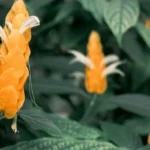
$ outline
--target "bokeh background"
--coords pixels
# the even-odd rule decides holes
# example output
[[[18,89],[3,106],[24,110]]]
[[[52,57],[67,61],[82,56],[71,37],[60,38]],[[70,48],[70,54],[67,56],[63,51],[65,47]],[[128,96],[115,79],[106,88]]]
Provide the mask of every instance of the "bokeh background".
[[[40,26],[32,29],[32,39],[30,43],[31,52],[30,63],[32,80],[28,80],[26,87],[26,103],[30,102],[34,99],[30,94],[33,90],[36,102],[45,112],[57,114],[63,117],[71,118],[72,119],[97,128],[100,128],[100,123],[103,121],[109,122],[126,126],[140,135],[145,145],[147,142],[147,136],[150,131],[150,48],[150,27],[145,23],[149,21],[150,15],[150,0],[139,0],[138,3],[139,9],[135,8],[135,14],[130,10],[124,13],[130,13],[122,19],[124,24],[128,18],[127,23],[128,29],[123,34],[121,42],[119,42],[117,35],[114,34],[114,30],[105,17],[103,19],[100,13],[102,8],[99,2],[96,5],[93,0],[86,5],[80,0],[24,0],[31,15],[35,15],[38,16],[41,22]],[[125,60],[126,63],[119,68],[125,73],[125,77],[121,77],[118,75],[110,75],[108,78],[108,90],[103,94],[98,96],[96,102],[87,118],[82,122],[81,119],[88,108],[92,95],[85,90],[84,81],[82,77],[74,75],[75,73],[80,72],[84,73],[85,69],[82,64],[78,63],[71,65],[69,63],[73,56],[66,52],[69,50],[74,49],[86,54],[86,47],[89,35],[92,30],[96,30],[100,35],[104,54],[107,55],[112,53],[118,55],[121,60]],[[5,17],[7,13],[13,4],[13,0],[0,0],[0,23],[2,27],[4,25]],[[138,19],[133,26],[132,23],[135,15]],[[110,18],[115,21],[115,15],[111,10],[114,17]],[[111,0],[105,0],[109,3]],[[103,130],[108,130],[104,128]]]

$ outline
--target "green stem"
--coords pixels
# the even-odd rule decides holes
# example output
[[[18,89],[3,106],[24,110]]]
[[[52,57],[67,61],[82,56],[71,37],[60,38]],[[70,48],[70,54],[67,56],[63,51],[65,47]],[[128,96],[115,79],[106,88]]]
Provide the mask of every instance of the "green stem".
[[[81,120],[81,122],[87,121],[86,120],[90,114],[92,110],[92,109],[95,104],[97,98],[97,94],[94,94],[90,103],[83,116]]]

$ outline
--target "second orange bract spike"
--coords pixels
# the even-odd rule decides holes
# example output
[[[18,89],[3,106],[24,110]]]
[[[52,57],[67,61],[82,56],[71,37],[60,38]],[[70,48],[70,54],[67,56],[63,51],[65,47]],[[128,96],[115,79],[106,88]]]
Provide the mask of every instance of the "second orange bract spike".
[[[87,57],[93,62],[94,66],[93,68],[86,67],[86,74],[85,85],[88,92],[93,93],[101,94],[102,93],[107,89],[107,81],[106,77],[102,77],[102,73],[106,67],[105,64],[100,65],[100,64],[104,58],[103,52],[102,49],[102,45],[100,39],[100,38],[97,32],[93,31],[92,31],[89,37],[89,42],[88,40],[87,48],[88,52]]]

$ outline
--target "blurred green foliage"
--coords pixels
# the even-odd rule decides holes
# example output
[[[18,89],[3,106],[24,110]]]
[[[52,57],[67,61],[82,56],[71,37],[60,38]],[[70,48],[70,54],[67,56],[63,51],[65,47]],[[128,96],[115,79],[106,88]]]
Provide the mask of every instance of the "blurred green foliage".
[[[32,40],[30,44],[31,52],[30,60],[32,80],[29,80],[26,85],[26,100],[22,109],[19,113],[18,124],[19,133],[15,134],[10,128],[11,120],[2,119],[0,122],[0,147],[5,150],[29,149],[74,150],[149,150],[150,146],[147,146],[147,136],[150,131],[150,47],[150,28],[145,27],[145,21],[150,18],[150,0],[25,0],[29,14],[38,16],[41,22],[40,26],[33,29],[32,36]],[[108,90],[102,95],[97,96],[96,102],[92,107],[89,115],[83,120],[81,119],[84,115],[85,110],[89,109],[92,95],[85,90],[84,83],[84,79],[72,77],[74,72],[84,72],[84,66],[79,63],[71,65],[69,63],[72,57],[66,52],[71,49],[75,49],[85,54],[88,37],[92,30],[98,31],[101,37],[104,55],[115,54],[119,56],[121,60],[127,61],[121,68],[125,74],[124,78],[117,75],[112,75],[108,77]],[[5,16],[13,4],[13,0],[0,0],[0,24],[4,25]],[[35,99],[29,95],[33,90],[36,102],[42,109],[36,108],[32,102]],[[18,145],[7,147],[6,146],[18,143]],[[69,118],[71,119],[64,119],[61,117]]]

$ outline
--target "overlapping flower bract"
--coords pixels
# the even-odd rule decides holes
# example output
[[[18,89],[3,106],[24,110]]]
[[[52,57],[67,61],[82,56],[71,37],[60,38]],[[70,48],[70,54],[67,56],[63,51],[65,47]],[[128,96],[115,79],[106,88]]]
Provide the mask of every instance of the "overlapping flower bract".
[[[23,105],[25,98],[24,89],[24,85],[28,77],[29,73],[27,66],[28,61],[30,54],[29,42],[31,38],[31,27],[33,27],[39,25],[39,21],[37,17],[33,16],[29,16],[28,12],[24,3],[23,0],[17,0],[13,5],[6,18],[4,30],[0,27],[0,35],[2,39],[2,44],[0,50],[0,83],[0,112],[4,112],[4,116],[7,118],[13,118]]]

